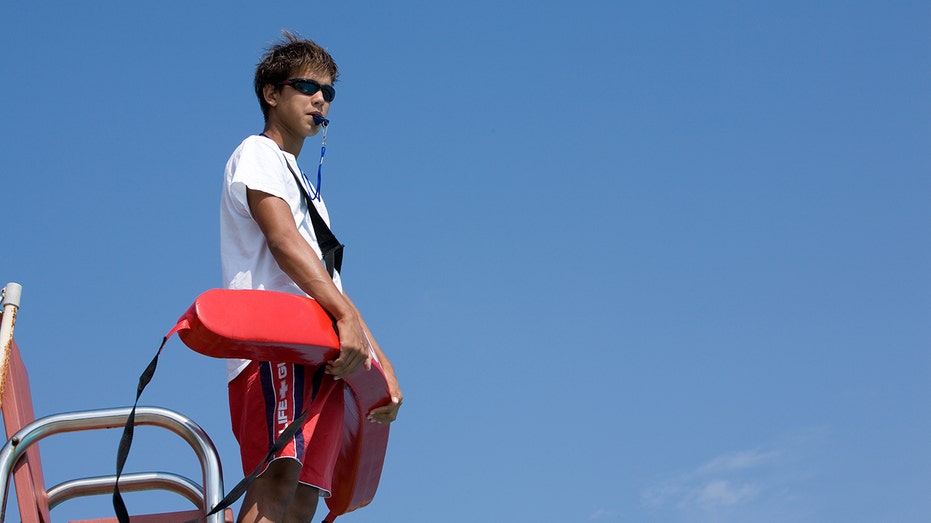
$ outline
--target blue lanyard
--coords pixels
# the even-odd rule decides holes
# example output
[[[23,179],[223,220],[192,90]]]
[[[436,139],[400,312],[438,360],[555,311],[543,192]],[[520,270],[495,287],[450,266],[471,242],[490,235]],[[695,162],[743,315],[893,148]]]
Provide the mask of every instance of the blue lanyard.
[[[322,178],[322,169],[326,148],[326,141],[328,125],[328,121],[323,122],[323,131],[320,160],[318,165],[316,190],[312,199],[320,200],[320,190]],[[307,180],[302,170],[302,177]]]
[[[303,170],[298,166],[303,180],[310,194],[310,199],[320,201],[321,197],[322,169],[326,148],[326,138],[328,125],[323,125],[323,133],[322,140],[320,161],[318,165],[316,186],[312,185]],[[263,132],[259,134],[271,140],[269,136]]]

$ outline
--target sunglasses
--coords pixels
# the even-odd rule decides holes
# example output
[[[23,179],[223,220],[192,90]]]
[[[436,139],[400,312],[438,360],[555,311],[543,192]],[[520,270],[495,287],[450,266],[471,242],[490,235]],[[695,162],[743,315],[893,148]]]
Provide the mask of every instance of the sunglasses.
[[[335,97],[335,88],[331,85],[323,85],[313,80],[300,78],[292,78],[279,83],[278,85],[289,85],[303,94],[308,95],[312,95],[322,90],[323,97],[326,102],[332,102]]]

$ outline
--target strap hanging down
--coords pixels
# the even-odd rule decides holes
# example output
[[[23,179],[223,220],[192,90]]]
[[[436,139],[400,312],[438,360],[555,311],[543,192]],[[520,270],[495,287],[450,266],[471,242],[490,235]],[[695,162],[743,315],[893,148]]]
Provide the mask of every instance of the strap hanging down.
[[[154,375],[156,369],[159,356],[161,352],[174,330],[163,338],[162,342],[157,351],[155,356],[139,378],[135,400],[125,425],[118,449],[117,458],[116,477],[113,494],[113,506],[119,523],[129,523],[129,517],[128,512],[119,490],[119,479],[121,475],[130,450],[134,434],[134,423],[136,410],[140,396]]]
[[[341,271],[343,255],[344,245],[339,242],[317,210],[306,188],[297,174],[289,162],[286,162],[291,173],[300,189],[304,200],[307,206],[313,228],[323,256],[324,263],[331,278],[334,276],[334,271]]]
[[[129,523],[129,515],[119,490],[118,482],[130,450],[134,433],[135,411],[142,392],[151,380],[156,369],[159,355],[170,337],[184,326],[179,322],[164,338],[155,356],[139,379],[135,401],[125,426],[118,449],[116,481],[114,486],[113,505],[119,523]],[[291,173],[299,187],[306,204],[328,274],[333,277],[335,271],[341,271],[344,245],[339,242],[319,213],[306,189],[290,164],[286,162]],[[262,469],[298,430],[302,429],[307,417],[306,410],[288,426],[275,441],[265,459],[252,474],[239,482],[216,507],[212,508],[204,518],[226,509],[240,498]]]
[[[156,370],[159,356],[170,337],[178,331],[188,327],[187,321],[182,319],[163,339],[154,357],[142,374],[139,379],[135,401],[126,422],[118,448],[116,478],[113,494],[113,507],[119,523],[130,523],[128,511],[119,489],[119,480],[129,453],[134,435],[135,415],[137,405],[143,391],[153,377]],[[227,509],[244,494],[251,483],[261,472],[266,464],[272,461],[277,453],[288,443],[307,421],[308,411],[306,409],[285,428],[271,446],[265,458],[251,474],[240,481],[220,502],[201,518],[186,523],[195,523],[205,521],[207,517]],[[312,400],[316,397],[322,377],[323,367],[315,374],[312,384]]]

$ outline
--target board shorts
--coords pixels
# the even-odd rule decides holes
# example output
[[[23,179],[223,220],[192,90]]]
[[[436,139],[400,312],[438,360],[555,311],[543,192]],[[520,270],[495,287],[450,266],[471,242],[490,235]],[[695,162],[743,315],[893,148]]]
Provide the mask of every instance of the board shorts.
[[[319,489],[321,497],[330,497],[333,473],[339,453],[342,434],[344,408],[343,397],[343,383],[324,372],[325,366],[314,367],[288,363],[252,361],[228,386],[231,418],[233,433],[239,443],[244,477],[248,476],[265,460],[271,446],[283,430],[307,408],[308,414],[306,423],[280,451],[274,455],[274,459],[294,459],[302,464],[299,482]]]

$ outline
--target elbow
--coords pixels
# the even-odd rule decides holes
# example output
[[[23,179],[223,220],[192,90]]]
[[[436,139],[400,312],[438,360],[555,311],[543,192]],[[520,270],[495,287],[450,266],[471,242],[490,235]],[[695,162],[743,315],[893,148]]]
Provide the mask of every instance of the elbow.
[[[287,243],[282,237],[278,236],[266,236],[266,242],[268,249],[276,259],[286,251]]]
[[[266,243],[269,251],[278,264],[284,269],[288,264],[288,261],[295,255],[292,241],[285,237],[280,235],[270,235],[266,237]]]

